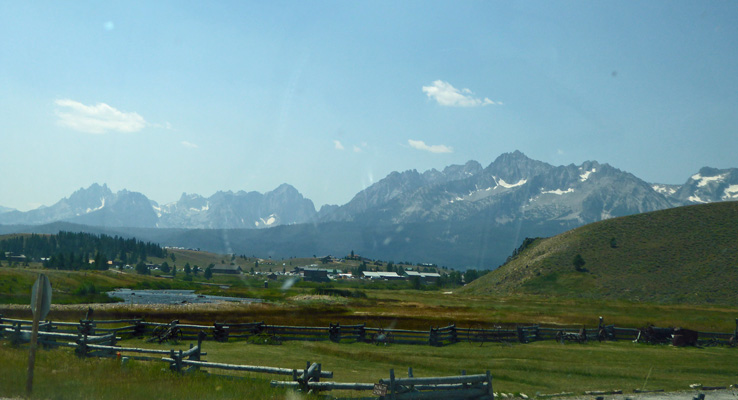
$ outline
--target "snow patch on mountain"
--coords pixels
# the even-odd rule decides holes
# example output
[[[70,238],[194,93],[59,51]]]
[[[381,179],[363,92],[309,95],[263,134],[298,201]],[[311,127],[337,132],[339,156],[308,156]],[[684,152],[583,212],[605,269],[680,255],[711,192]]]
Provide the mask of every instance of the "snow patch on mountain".
[[[92,209],[94,208],[88,208],[86,209],[86,213],[89,213],[95,211],[100,210],[105,207],[105,202],[106,200],[103,196],[101,199],[101,204],[99,207]]]
[[[255,221],[254,223],[256,227],[264,226],[268,227],[273,225],[276,221],[277,220],[275,214],[271,214],[267,219],[261,218],[259,218],[259,221]]]
[[[691,177],[693,180],[698,181],[697,187],[703,187],[707,186],[710,182],[718,182],[723,181],[726,177],[727,174],[722,174],[710,177],[702,176],[699,172]]]
[[[196,208],[192,207],[189,208],[190,211],[199,212],[204,212],[209,210],[210,208],[210,203],[208,202],[200,208]]]
[[[678,188],[673,186],[657,184],[652,184],[652,186],[653,190],[666,196],[670,196],[675,194],[677,192]]]
[[[738,185],[730,185],[730,186],[725,189],[724,188],[724,193],[722,199],[725,200],[738,200]]]
[[[586,171],[580,175],[580,181],[583,182],[589,179],[590,175],[596,172],[597,171],[596,168],[592,168],[591,170]]]
[[[569,193],[573,193],[575,190],[572,188],[570,188],[566,190],[557,189],[555,190],[543,191],[540,193],[544,194],[550,194],[561,195]]]
[[[522,179],[516,183],[512,184],[510,184],[506,182],[502,179],[500,178],[496,178],[496,181],[498,185],[509,189],[510,188],[518,187],[523,185],[527,183],[527,179]]]

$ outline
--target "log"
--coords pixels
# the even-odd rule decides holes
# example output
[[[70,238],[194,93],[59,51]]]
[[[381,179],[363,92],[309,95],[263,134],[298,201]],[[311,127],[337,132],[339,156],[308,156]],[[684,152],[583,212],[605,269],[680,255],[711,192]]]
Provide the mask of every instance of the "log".
[[[114,340],[120,340],[120,338],[115,337],[115,334],[108,334],[110,335],[98,336],[84,336],[83,340],[88,344],[93,344]]]
[[[182,360],[182,365],[187,365],[196,366],[204,368],[211,368],[241,371],[267,373],[285,375],[293,375],[293,369],[258,366],[241,365],[217,363],[188,360]],[[329,371],[321,371],[320,376],[322,378],[333,378],[333,372]],[[170,362],[174,362],[174,359],[166,357],[161,359],[163,361]]]
[[[624,392],[621,390],[613,390],[611,391],[585,391],[585,394],[588,395],[608,395],[617,394],[621,394]]]
[[[456,390],[445,390],[421,392],[411,392],[395,394],[395,399],[400,400],[407,400],[411,399],[418,400],[460,400],[473,399],[488,395],[485,389],[475,388],[470,389]]]
[[[436,385],[445,384],[466,383],[470,384],[475,383],[487,382],[487,374],[478,374],[476,375],[463,375],[459,376],[437,377],[407,378],[395,378],[393,382],[397,385],[409,386],[412,385]],[[380,383],[386,384],[390,383],[390,379],[380,379]]]
[[[292,326],[285,326],[269,325],[265,325],[264,328],[266,330],[281,330],[279,329],[288,330],[300,330],[302,331],[307,330],[311,330],[316,331],[314,330],[324,331],[328,331],[328,327],[314,327]]]
[[[126,323],[132,323],[134,324],[138,322],[142,322],[144,320],[140,319],[122,319],[120,320],[95,320],[93,321],[97,324],[105,324]]]
[[[78,334],[66,333],[53,332],[39,331],[38,333],[39,337],[55,338],[59,338],[74,339],[78,338],[80,336]],[[29,330],[19,330],[18,332],[31,334],[31,331]],[[6,332],[12,333],[17,332],[14,330],[6,330]]]
[[[91,344],[87,346],[92,349],[105,350],[115,350],[119,352],[147,353],[150,354],[170,354],[170,350],[166,350],[146,349],[140,348],[122,347],[110,346]],[[205,355],[204,353],[201,354]]]
[[[307,385],[309,389],[324,390],[343,390],[366,391],[374,390],[374,383],[352,383],[330,382],[308,382]],[[283,387],[300,388],[300,382],[280,381],[271,381],[271,385],[274,387]]]

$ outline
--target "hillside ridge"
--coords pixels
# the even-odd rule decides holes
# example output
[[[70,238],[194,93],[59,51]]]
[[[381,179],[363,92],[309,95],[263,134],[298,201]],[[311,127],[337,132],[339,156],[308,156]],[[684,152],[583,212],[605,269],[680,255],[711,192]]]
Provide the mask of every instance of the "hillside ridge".
[[[462,289],[464,293],[491,294],[527,293],[573,297],[619,299],[638,301],[691,302],[738,304],[735,286],[738,280],[738,202],[728,202],[681,207],[606,220],[586,225],[549,238],[535,240],[499,268]],[[578,254],[585,261],[578,271],[573,262]]]

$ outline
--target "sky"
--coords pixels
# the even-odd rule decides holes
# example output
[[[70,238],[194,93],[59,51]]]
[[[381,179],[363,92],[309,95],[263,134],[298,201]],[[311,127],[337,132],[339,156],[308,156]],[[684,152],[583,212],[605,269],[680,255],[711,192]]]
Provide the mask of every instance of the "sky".
[[[738,1],[273,1],[193,2],[163,1],[0,2],[0,205],[24,211],[53,203],[95,183],[106,184],[113,190],[137,191],[162,204],[177,201],[183,192],[210,196],[220,190],[269,192],[283,183],[291,184],[318,207],[324,204],[344,204],[360,191],[394,171],[438,169],[475,160],[486,166],[503,153],[519,150],[534,159],[557,165],[579,164],[590,159],[606,163],[653,183],[682,184],[702,167],[738,168]]]

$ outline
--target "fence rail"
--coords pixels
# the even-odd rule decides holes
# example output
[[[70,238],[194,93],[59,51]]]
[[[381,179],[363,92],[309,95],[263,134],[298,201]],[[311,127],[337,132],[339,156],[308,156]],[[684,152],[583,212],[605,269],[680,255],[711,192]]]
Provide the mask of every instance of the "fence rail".
[[[698,332],[680,329],[647,327],[643,329],[623,328],[605,324],[601,316],[597,328],[521,326],[504,329],[500,327],[489,329],[479,327],[460,328],[453,324],[442,327],[432,327],[428,330],[387,329],[368,327],[364,324],[349,325],[331,324],[327,327],[268,325],[263,322],[235,323],[216,322],[212,325],[182,324],[175,320],[168,323],[151,322],[135,319],[96,321],[85,318],[76,323],[46,321],[40,324],[39,339],[44,346],[70,346],[81,357],[121,357],[166,362],[172,371],[180,373],[192,372],[205,368],[292,376],[292,381],[272,381],[272,386],[293,387],[308,391],[346,390],[369,391],[387,400],[436,399],[460,399],[493,400],[492,377],[488,370],[486,374],[450,376],[442,377],[413,377],[411,368],[407,378],[396,378],[392,368],[388,379],[380,379],[378,383],[349,383],[320,381],[333,378],[333,372],[323,371],[320,363],[307,362],[304,369],[218,363],[200,359],[208,353],[202,351],[202,344],[207,339],[226,341],[235,337],[278,337],[282,340],[329,340],[337,342],[350,340],[380,344],[401,343],[443,346],[466,340],[471,342],[500,341],[514,341],[525,343],[540,340],[578,341],[597,340],[639,340],[669,333],[675,338],[694,334],[695,343],[698,335],[701,339],[700,344],[734,344],[738,331],[738,318],[735,332]],[[144,336],[158,332],[174,334],[173,338],[196,337],[197,345],[185,350],[148,349],[118,346],[119,335]],[[31,321],[5,318],[0,314],[0,338],[8,338],[15,344],[29,341]]]
[[[81,319],[79,323],[47,321],[41,323],[39,329],[42,341],[48,341],[57,334],[75,336],[79,334],[91,335],[112,334],[124,336],[145,336],[158,335],[160,342],[170,339],[196,340],[200,332],[204,332],[207,340],[226,342],[232,339],[263,338],[266,342],[278,344],[287,341],[331,341],[335,342],[350,341],[380,344],[403,344],[445,346],[464,341],[482,344],[486,342],[512,342],[527,343],[544,340],[571,341],[581,342],[595,340],[624,340],[653,342],[652,337],[644,338],[644,329],[638,329],[605,325],[601,317],[597,326],[588,328],[581,326],[558,327],[524,326],[485,328],[480,326],[472,327],[458,327],[454,324],[422,330],[368,327],[364,324],[344,325],[331,323],[328,327],[310,326],[271,325],[262,322],[237,323],[217,322],[207,325],[180,323],[177,319],[168,323],[145,321],[141,318],[114,320],[97,320]],[[7,336],[14,340],[21,340],[30,328],[32,321],[19,319],[5,318],[0,314],[0,337]],[[735,345],[738,334],[738,318],[734,332],[697,332],[699,345]],[[668,335],[660,342],[665,342],[675,331],[671,328],[651,328],[653,332]]]

